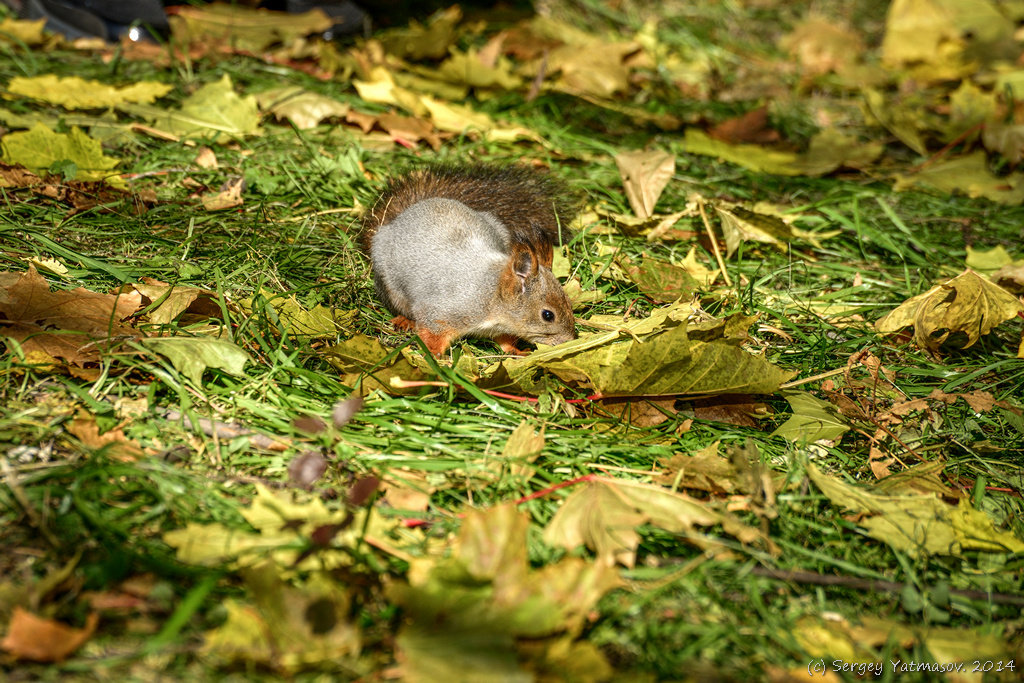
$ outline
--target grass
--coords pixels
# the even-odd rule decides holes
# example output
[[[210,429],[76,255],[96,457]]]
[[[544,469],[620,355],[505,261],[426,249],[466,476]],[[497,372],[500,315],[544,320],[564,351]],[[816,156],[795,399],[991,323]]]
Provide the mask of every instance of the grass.
[[[315,500],[343,512],[352,484],[369,475],[408,481],[432,491],[427,512],[367,503],[382,520],[426,519],[428,531],[406,536],[403,557],[359,547],[343,581],[353,601],[348,617],[363,630],[363,654],[297,671],[295,680],[371,678],[395,666],[395,636],[410,612],[386,590],[462,527],[462,513],[517,501],[530,520],[525,553],[535,571],[569,556],[594,559],[587,551],[563,552],[541,536],[576,484],[530,499],[530,495],[593,474],[633,478],[675,454],[695,453],[713,443],[750,455],[780,480],[772,516],[741,508],[736,515],[772,538],[780,553],[741,543],[717,525],[701,533],[642,526],[636,566],[622,570],[623,588],[608,593],[585,618],[580,638],[598,647],[622,680],[766,680],[804,671],[829,622],[877,617],[901,626],[958,629],[952,637],[983,653],[990,637],[1000,638],[1021,662],[1022,555],[968,551],[963,557],[911,556],[867,536],[858,520],[808,483],[807,460],[848,482],[872,483],[869,455],[876,417],[895,402],[946,392],[984,391],[1019,408],[1024,389],[1024,362],[1013,356],[1021,321],[1006,323],[968,350],[953,350],[940,361],[869,325],[893,306],[962,271],[967,248],[1006,247],[1019,258],[1024,208],[953,196],[893,191],[888,184],[853,174],[817,178],[765,176],[685,152],[679,134],[650,128],[568,95],[545,94],[530,102],[507,92],[476,106],[539,132],[550,145],[496,143],[455,136],[438,151],[375,148],[345,125],[324,125],[307,132],[267,122],[264,135],[214,146],[220,166],[209,171],[194,167],[195,147],[137,136],[113,148],[156,199],[140,214],[130,194],[85,210],[0,187],[0,270],[22,272],[25,258],[56,258],[69,268],[67,279],[50,278],[54,288],[102,291],[147,278],[201,287],[235,301],[267,291],[290,294],[304,307],[356,311],[336,337],[310,340],[281,329],[278,310],[257,296],[250,316],[222,306],[210,324],[251,354],[243,377],[212,370],[198,386],[163,357],[126,347],[105,356],[97,374],[86,377],[23,356],[11,341],[0,363],[0,623],[7,623],[15,604],[80,627],[90,611],[88,594],[123,594],[126,580],[143,584],[135,610],[104,610],[99,630],[77,653],[59,664],[28,664],[0,657],[7,680],[151,680],[160,676],[206,680],[274,680],[278,674],[252,657],[225,663],[202,649],[205,635],[226,623],[230,601],[257,602],[272,592],[226,561],[206,566],[181,561],[163,534],[194,524],[219,523],[241,532],[252,529],[246,517],[259,485],[290,491],[288,467],[303,452],[323,453],[330,465],[313,487]],[[398,396],[371,390],[356,417],[340,427],[311,432],[295,420],[314,416],[329,424],[335,403],[360,390],[331,364],[328,348],[359,332],[420,355],[419,343],[391,330],[355,240],[358,206],[369,206],[387,175],[427,159],[539,160],[594,204],[629,213],[612,154],[649,145],[677,155],[677,173],[659,202],[659,212],[682,210],[693,192],[746,205],[765,200],[793,208],[804,230],[841,230],[814,250],[801,244],[783,252],[747,242],[727,264],[733,285],[704,292],[701,303],[712,314],[758,313],[747,348],[802,378],[844,368],[852,355],[869,350],[893,377],[875,382],[864,366],[800,387],[841,397],[864,412],[839,442],[804,448],[770,435],[791,412],[781,395],[755,397],[771,411],[751,427],[704,419],[693,402],[681,396],[658,425],[636,426],[581,400],[587,392],[565,388],[527,402],[486,395],[444,363],[435,371],[450,384]],[[1000,528],[1024,539],[1024,420],[1006,407],[977,413],[961,400],[889,427],[908,445],[904,464],[945,459],[944,484],[962,492]],[[167,106],[227,72],[243,93],[293,83],[373,112],[349,87],[237,55],[164,68],[142,61],[101,62],[84,52],[7,49],[0,80],[54,72],[112,81],[160,80],[175,85]],[[769,35],[799,18],[797,11],[730,7],[678,16],[660,27],[665,44],[710,50],[724,84],[741,80],[746,57],[778,53]],[[681,260],[690,243],[646,242],[590,225],[570,245],[573,268],[585,290],[600,290],[606,297],[577,313],[642,316],[657,307],[632,285],[606,277],[600,245]],[[939,651],[868,622],[855,655],[866,661],[942,662],[972,656],[954,649]],[[500,458],[510,433],[524,420],[545,429],[544,448],[532,478],[517,477]],[[183,180],[215,188],[233,174],[247,178],[246,202],[238,211],[204,212]],[[75,434],[71,423],[83,415],[145,447],[145,457],[127,461]],[[590,28],[638,29],[644,9],[629,3],[622,12],[582,1],[569,9]],[[741,111],[747,103],[683,102],[667,89],[645,105],[717,122]],[[283,450],[256,447],[248,436],[213,435],[200,428],[204,418],[283,441]],[[778,118],[794,137],[815,127],[796,105]],[[841,325],[819,313],[823,301],[846,306],[856,322]],[[850,16],[878,31],[877,3],[862,2]],[[896,674],[887,664],[882,680],[931,680],[931,673]],[[496,353],[486,341],[458,346],[483,359]],[[44,106],[15,100],[18,113],[53,113]],[[727,498],[692,491],[717,507]],[[184,322],[165,329],[186,335]]]

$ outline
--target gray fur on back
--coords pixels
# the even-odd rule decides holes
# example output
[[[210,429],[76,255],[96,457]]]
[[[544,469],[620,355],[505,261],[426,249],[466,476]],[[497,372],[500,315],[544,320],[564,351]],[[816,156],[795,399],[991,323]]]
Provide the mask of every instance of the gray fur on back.
[[[438,320],[457,325],[469,311],[485,317],[487,303],[493,298],[501,272],[508,260],[510,237],[507,228],[491,214],[473,210],[458,201],[444,198],[430,198],[416,203],[376,230],[370,246],[378,292],[395,312],[429,328]]]

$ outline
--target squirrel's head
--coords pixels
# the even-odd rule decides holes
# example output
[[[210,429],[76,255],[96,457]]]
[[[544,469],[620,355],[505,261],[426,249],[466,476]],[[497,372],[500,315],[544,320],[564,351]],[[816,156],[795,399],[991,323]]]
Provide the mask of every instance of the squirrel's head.
[[[499,316],[509,328],[507,332],[531,342],[554,345],[576,338],[575,323],[571,305],[560,283],[549,267],[540,265],[537,255],[523,245],[515,245],[499,280],[498,299]]]

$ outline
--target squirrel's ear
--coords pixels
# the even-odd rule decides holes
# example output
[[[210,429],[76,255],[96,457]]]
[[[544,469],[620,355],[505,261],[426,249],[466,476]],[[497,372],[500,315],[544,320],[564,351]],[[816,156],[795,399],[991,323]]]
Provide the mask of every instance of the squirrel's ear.
[[[504,294],[514,296],[524,294],[527,288],[527,282],[536,276],[537,268],[537,258],[528,248],[520,245],[515,245],[510,256],[509,261],[501,278],[501,287]]]
[[[525,280],[534,275],[537,269],[537,263],[536,258],[532,251],[524,247],[518,247],[513,250],[511,257],[514,270],[517,276]]]

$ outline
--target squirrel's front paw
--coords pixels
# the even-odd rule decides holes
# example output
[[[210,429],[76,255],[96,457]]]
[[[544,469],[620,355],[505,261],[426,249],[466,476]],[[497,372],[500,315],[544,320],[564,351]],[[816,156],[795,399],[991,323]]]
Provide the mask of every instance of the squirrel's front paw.
[[[504,352],[512,355],[521,356],[529,355],[529,351],[525,351],[519,348],[517,345],[519,338],[513,335],[501,335],[495,338],[495,341]]]

